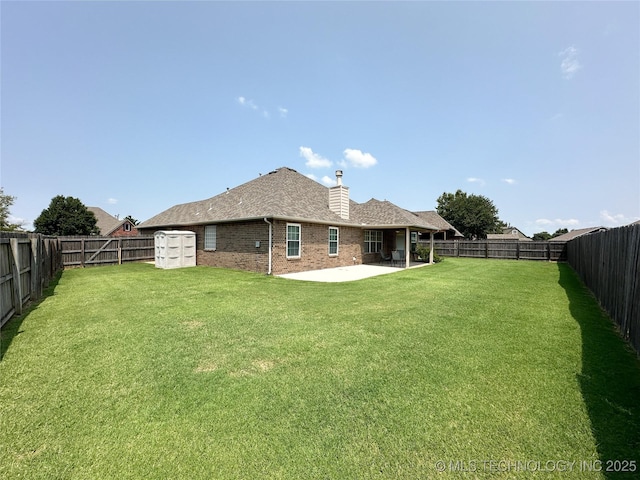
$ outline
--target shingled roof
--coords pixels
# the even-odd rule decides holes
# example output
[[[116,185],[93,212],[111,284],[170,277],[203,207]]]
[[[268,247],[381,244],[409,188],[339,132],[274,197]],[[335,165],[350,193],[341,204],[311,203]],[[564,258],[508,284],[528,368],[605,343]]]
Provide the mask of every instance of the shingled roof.
[[[419,216],[414,213],[397,206],[389,201],[383,201],[372,199],[362,204],[357,204],[352,207],[352,215],[361,225],[365,225],[372,228],[407,227],[417,227],[415,228],[437,231],[437,227],[427,222]]]
[[[428,223],[437,227],[439,231],[446,231],[450,230],[453,231],[456,237],[463,237],[465,236],[435,211],[418,211],[414,213]]]
[[[583,235],[604,231],[609,230],[605,227],[599,226],[601,227],[592,227],[580,229],[574,229],[569,232],[556,237],[550,239],[551,242],[566,242],[573,239]]]
[[[415,227],[427,230],[438,230],[414,214],[389,202],[381,202],[373,199],[363,205],[350,200],[350,219],[344,219],[329,209],[329,188],[326,187],[288,167],[282,167],[239,186],[205,200],[176,205],[140,224],[137,228],[163,228],[269,218],[316,223],[339,225],[389,227]]]
[[[126,219],[120,220],[114,216],[111,215],[102,209],[98,207],[87,207],[87,211],[88,210],[93,213],[97,221],[96,225],[100,231],[100,235],[109,235],[127,221]]]

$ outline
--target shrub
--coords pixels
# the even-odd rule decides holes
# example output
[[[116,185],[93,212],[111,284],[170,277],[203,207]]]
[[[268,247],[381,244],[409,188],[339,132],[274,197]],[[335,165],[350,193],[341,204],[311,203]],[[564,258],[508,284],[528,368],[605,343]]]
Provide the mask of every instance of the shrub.
[[[423,261],[427,262],[429,258],[430,252],[430,248],[428,247],[423,246],[419,246],[416,248],[416,252]],[[433,259],[434,263],[438,263],[442,261],[444,259],[441,257],[434,251],[433,255]]]

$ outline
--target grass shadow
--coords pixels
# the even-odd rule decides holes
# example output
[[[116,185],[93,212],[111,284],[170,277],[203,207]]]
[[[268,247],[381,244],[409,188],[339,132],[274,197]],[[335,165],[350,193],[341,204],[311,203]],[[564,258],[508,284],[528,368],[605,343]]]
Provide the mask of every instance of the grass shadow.
[[[22,332],[20,328],[23,322],[33,310],[37,308],[45,299],[53,295],[62,275],[62,269],[54,276],[47,287],[43,291],[42,297],[28,305],[21,314],[14,317],[5,324],[0,331],[0,361],[2,361],[12,342]]]
[[[640,362],[636,354],[622,338],[611,320],[599,306],[597,301],[568,264],[562,263],[557,265],[559,270],[559,284],[564,288],[570,303],[570,310],[573,317],[580,326],[582,339],[582,371],[578,376],[578,380],[589,417],[594,438],[596,442],[600,462],[597,466],[605,478],[640,478]],[[628,463],[635,461],[635,467]]]

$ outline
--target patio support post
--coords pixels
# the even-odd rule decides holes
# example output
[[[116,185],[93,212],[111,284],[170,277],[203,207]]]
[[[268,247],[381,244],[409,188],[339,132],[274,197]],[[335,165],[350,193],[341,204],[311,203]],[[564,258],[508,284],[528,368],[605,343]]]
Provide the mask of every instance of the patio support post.
[[[429,264],[433,264],[434,252],[434,233],[432,230],[430,233],[430,245],[429,260]]]
[[[405,241],[405,268],[409,268],[410,260],[410,249],[411,243],[410,245],[411,240],[410,235],[410,228],[406,226]]]

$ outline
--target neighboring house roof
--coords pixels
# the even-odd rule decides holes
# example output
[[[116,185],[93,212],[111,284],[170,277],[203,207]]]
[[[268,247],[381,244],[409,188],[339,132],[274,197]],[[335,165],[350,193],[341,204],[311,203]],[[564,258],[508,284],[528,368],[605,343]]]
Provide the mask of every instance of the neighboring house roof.
[[[288,167],[283,167],[208,199],[174,206],[138,225],[139,229],[183,226],[269,218],[327,224],[359,226],[407,226],[436,230],[436,228],[407,211],[390,203],[372,200],[364,204],[349,201],[349,219],[342,218],[329,208],[329,193],[330,189]]]
[[[102,209],[98,207],[87,207],[87,209],[93,213],[97,220],[97,226],[99,230],[99,235],[108,235],[116,230],[126,223],[131,223],[126,219],[120,220],[114,216],[111,215]]]
[[[569,232],[565,234],[552,238],[548,241],[555,242],[565,242],[586,234],[594,233],[609,230],[605,227],[591,227],[587,228],[581,229],[576,229]]]
[[[502,229],[502,234],[487,234],[487,240],[503,240],[526,241],[531,241],[533,240],[525,235],[525,234],[515,227],[509,226]]]
[[[435,226],[441,231],[454,231],[454,237],[459,237],[463,238],[465,236],[460,232],[435,211],[419,211],[414,213],[430,224]]]

